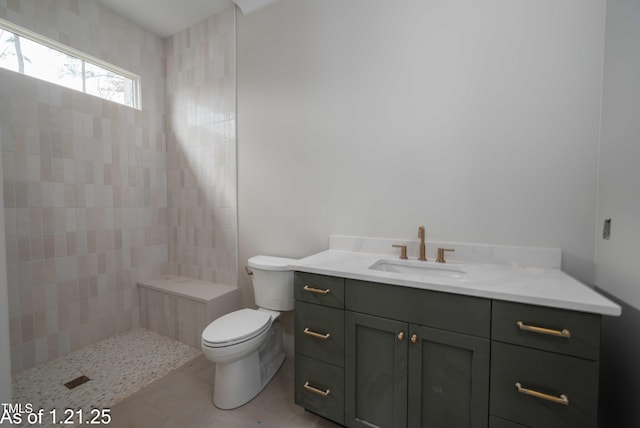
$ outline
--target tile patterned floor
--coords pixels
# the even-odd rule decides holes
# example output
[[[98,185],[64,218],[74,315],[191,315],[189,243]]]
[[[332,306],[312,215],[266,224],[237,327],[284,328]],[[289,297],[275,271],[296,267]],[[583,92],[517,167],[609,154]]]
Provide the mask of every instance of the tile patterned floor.
[[[338,426],[294,404],[293,379],[294,366],[292,359],[287,359],[277,374],[261,394],[242,407],[232,410],[219,410],[211,403],[216,366],[204,358],[200,351],[145,329],[138,329],[115,336],[13,376],[14,403],[31,403],[35,409],[45,409],[44,423],[39,425],[19,424],[14,426],[52,426],[48,409],[57,408],[59,417],[67,409],[82,409],[86,419],[92,408],[107,409],[111,419],[109,425],[93,425],[115,428],[197,428],[201,427],[236,428],[258,427],[263,428],[330,428]],[[63,383],[84,374],[93,380],[69,391]]]
[[[294,368],[292,359],[287,359],[275,377],[257,397],[245,405],[233,410],[219,410],[212,403],[212,391],[215,374],[215,366],[203,357],[199,356],[185,365],[117,404],[111,408],[112,422],[110,427],[125,428],[155,428],[159,427],[176,428],[246,428],[250,427],[271,428],[331,428],[337,425],[309,412],[294,404],[293,378]]]
[[[201,354],[199,350],[145,329],[136,329],[101,341],[59,358],[17,374],[13,380],[13,403],[32,404],[34,409],[44,409],[46,416],[51,409],[57,409],[59,416],[64,414],[65,409],[83,409],[84,415],[89,415],[92,408],[107,408],[136,392]],[[92,380],[69,391],[63,384],[82,375],[87,376]],[[52,417],[47,415],[43,420],[47,422],[37,426],[50,426]],[[29,426],[28,422],[16,426]]]

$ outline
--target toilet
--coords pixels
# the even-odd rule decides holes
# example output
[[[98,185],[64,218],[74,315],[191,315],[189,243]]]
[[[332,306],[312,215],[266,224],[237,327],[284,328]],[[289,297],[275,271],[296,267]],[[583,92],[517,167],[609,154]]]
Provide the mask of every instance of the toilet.
[[[285,258],[266,256],[254,256],[247,261],[253,273],[252,277],[255,300],[258,309],[241,309],[223,316],[213,321],[203,330],[201,345],[202,352],[206,358],[216,364],[216,368],[213,398],[214,405],[221,409],[231,409],[244,405],[257,395],[275,375],[285,359],[282,340],[282,329],[279,319],[280,311],[291,311],[294,307],[293,272],[288,269],[288,265],[295,260]]]

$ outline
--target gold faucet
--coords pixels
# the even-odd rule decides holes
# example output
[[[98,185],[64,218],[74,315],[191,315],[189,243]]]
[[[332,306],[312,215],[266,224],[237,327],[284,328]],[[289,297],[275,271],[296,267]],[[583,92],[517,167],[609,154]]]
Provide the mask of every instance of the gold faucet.
[[[399,258],[403,260],[404,260],[408,259],[407,254],[407,248],[406,244],[393,244],[392,247],[400,248],[400,254]]]
[[[455,250],[456,249],[442,248],[438,248],[437,253],[437,257],[436,262],[441,263],[446,263],[445,256],[445,252],[454,252]]]
[[[420,240],[419,255],[418,260],[422,261],[426,261],[426,253],[425,234],[425,230],[424,226],[420,226],[418,230],[418,233]]]

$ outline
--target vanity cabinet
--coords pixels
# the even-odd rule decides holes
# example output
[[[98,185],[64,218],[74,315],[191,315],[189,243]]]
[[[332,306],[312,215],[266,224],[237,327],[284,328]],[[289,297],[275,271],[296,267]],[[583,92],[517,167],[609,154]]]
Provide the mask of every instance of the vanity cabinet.
[[[490,323],[490,304],[489,300],[416,289],[409,289],[371,282],[346,280],[345,289],[345,340],[345,417],[346,425],[351,427],[444,427],[487,428],[490,344],[488,338],[475,336],[465,333],[488,334]]]
[[[295,272],[295,402],[306,409],[348,427],[527,428],[596,428],[600,329],[601,315],[377,283]]]

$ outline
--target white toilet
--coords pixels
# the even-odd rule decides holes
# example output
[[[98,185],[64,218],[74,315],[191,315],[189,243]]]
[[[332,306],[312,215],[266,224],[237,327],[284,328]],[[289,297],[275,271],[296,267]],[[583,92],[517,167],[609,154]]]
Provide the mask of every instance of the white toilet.
[[[293,274],[288,268],[293,259],[266,256],[257,256],[249,259],[248,264],[253,272],[253,285],[256,305],[258,309],[242,309],[225,315],[215,320],[205,328],[202,334],[201,348],[205,357],[216,364],[216,370],[213,397],[213,402],[216,407],[223,409],[233,409],[250,401],[268,384],[284,361],[285,357],[282,342],[282,330],[279,320],[280,311],[290,311],[294,309]]]

